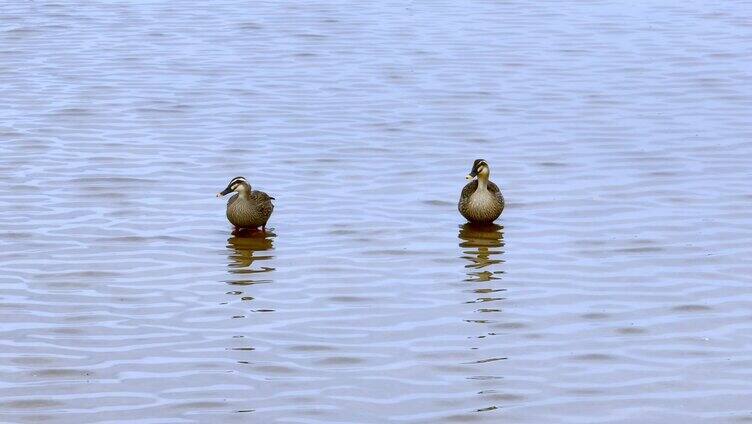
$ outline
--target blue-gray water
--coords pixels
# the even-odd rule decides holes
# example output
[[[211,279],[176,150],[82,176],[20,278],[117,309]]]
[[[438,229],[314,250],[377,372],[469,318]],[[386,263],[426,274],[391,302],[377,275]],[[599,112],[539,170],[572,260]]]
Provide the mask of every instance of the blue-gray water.
[[[749,2],[502,2],[490,1],[362,2],[61,2],[16,0],[0,5],[0,422],[92,423],[97,422],[183,423],[194,422],[364,423],[505,422],[520,423],[735,422],[752,421],[752,40],[752,15]],[[237,174],[278,199],[268,238],[233,238],[217,193]],[[455,205],[473,159],[486,158],[509,203],[495,231],[464,227]]]

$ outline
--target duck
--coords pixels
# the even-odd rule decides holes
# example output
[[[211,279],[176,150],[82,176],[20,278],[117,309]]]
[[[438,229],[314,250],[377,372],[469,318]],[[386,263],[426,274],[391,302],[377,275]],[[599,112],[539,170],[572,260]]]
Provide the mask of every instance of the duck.
[[[256,230],[261,226],[261,231],[266,232],[266,225],[274,209],[272,202],[275,198],[262,191],[254,190],[244,177],[239,176],[232,179],[224,190],[218,193],[216,197],[222,197],[232,192],[237,192],[227,201],[226,215],[229,222],[234,226],[236,231],[244,229],[249,229]]]
[[[490,174],[490,168],[486,160],[482,159],[476,159],[473,164],[470,173],[466,178],[472,181],[465,185],[462,190],[458,204],[458,209],[462,216],[471,223],[480,224],[487,224],[491,223],[501,215],[505,205],[504,198],[499,187],[494,183],[489,180]]]

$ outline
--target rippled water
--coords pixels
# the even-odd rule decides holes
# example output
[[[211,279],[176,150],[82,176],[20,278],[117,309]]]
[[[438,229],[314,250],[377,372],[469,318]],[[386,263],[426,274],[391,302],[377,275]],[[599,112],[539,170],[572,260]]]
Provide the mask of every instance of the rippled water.
[[[0,6],[0,415],[2,422],[283,422],[290,423],[477,422],[554,423],[635,422],[740,422],[751,419],[752,373],[752,121],[752,19],[748,2],[599,3],[591,2],[85,2],[11,1]],[[216,193],[238,174],[277,198],[269,236],[233,237]],[[496,227],[465,226],[454,206],[473,158],[485,157],[509,204]]]

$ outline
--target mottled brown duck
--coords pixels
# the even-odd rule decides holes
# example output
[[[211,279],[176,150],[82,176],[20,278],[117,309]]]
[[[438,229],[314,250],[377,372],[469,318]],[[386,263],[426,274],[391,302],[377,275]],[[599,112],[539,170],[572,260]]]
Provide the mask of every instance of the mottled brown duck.
[[[498,186],[489,180],[490,174],[490,168],[487,162],[481,158],[474,161],[470,174],[466,177],[473,180],[463,188],[458,204],[458,210],[469,222],[473,223],[484,224],[491,223],[499,217],[504,208],[504,198]]]
[[[222,192],[218,193],[216,197],[221,197],[232,192],[237,192],[227,202],[226,216],[230,223],[235,226],[236,230],[243,229],[257,229],[261,227],[262,231],[266,231],[266,225],[274,209],[272,202],[274,198],[262,191],[254,190],[244,177],[234,177]]]

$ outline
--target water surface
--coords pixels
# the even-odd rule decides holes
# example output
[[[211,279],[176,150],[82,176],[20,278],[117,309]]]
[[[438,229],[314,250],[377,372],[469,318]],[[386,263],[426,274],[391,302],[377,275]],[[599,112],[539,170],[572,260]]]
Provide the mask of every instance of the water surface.
[[[494,423],[741,422],[752,419],[752,262],[752,123],[751,27],[749,4],[698,2],[407,2],[16,2],[0,5],[0,418],[4,422],[205,422],[364,423],[485,422]],[[237,174],[277,198],[267,236],[233,237],[217,193]],[[497,226],[467,227],[456,210],[456,200],[474,158],[486,158],[509,203]]]

